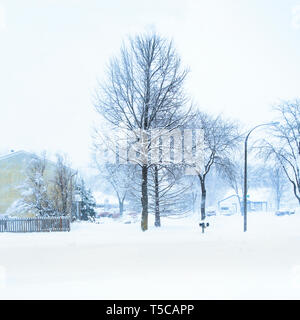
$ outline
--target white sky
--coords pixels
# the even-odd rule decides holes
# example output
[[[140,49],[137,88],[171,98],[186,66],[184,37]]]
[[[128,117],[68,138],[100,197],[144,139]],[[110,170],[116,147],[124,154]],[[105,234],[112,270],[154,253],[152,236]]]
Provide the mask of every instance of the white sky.
[[[102,78],[104,67],[110,56],[117,53],[123,38],[128,35],[154,28],[163,35],[172,37],[184,63],[190,67],[191,71],[188,83],[188,90],[202,109],[240,119],[249,127],[267,121],[272,117],[269,106],[280,99],[292,99],[299,96],[300,58],[300,0],[184,0],[154,0],[150,1],[136,0],[117,1],[85,0],[0,0],[0,150],[7,149],[37,151],[45,149],[52,152],[61,151],[68,153],[74,166],[85,166],[89,162],[92,126],[96,119],[91,100],[91,95],[96,83],[96,78]]]

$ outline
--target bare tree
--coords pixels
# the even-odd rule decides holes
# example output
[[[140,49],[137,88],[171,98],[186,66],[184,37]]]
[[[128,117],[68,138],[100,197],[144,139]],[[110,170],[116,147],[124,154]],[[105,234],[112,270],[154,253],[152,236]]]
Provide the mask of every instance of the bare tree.
[[[192,207],[192,212],[195,213],[196,211],[196,206],[197,200],[199,196],[198,190],[195,188],[194,190],[194,187],[191,191]]]
[[[238,199],[240,212],[242,213],[243,205],[244,183],[244,170],[243,155],[240,151],[234,156],[232,155],[231,157],[224,160],[223,163],[221,173],[220,171],[222,177],[230,188],[233,189],[234,193]],[[264,184],[262,180],[264,176],[265,167],[248,165],[247,169],[248,173],[248,178],[247,189],[249,190],[250,187],[260,187]]]
[[[226,159],[227,164],[223,166],[222,175],[223,178],[227,183],[231,189],[233,189],[234,193],[237,197],[238,199],[240,212],[242,212],[242,197],[244,190],[244,185],[243,181],[244,177],[243,168],[241,161],[239,161],[231,159]]]
[[[120,164],[119,162],[113,163],[106,161],[101,163],[95,158],[94,163],[95,161],[98,171],[100,172],[100,176],[104,178],[108,182],[112,188],[118,200],[119,206],[119,212],[122,217],[124,210],[124,205],[126,198],[129,194],[130,189],[134,182],[133,178],[136,170],[135,166],[131,164]]]
[[[206,188],[206,178],[212,167],[215,166],[220,171],[227,170],[231,163],[230,159],[233,151],[239,146],[240,136],[237,123],[224,119],[220,116],[214,117],[202,112],[198,112],[196,119],[193,125],[199,128],[202,128],[204,133],[204,163],[202,168],[196,168],[196,173],[199,179],[201,188],[201,219],[205,220],[205,211],[207,191]]]
[[[182,122],[184,115],[178,116],[188,102],[183,91],[183,85],[188,71],[181,68],[181,62],[174,48],[172,41],[163,38],[154,33],[130,38],[127,44],[122,46],[119,58],[112,58],[108,68],[106,81],[102,82],[96,92],[95,106],[97,111],[109,122],[116,127],[134,132],[143,132],[142,135],[135,137],[142,143],[142,159],[138,164],[141,168],[142,173],[141,190],[141,200],[142,208],[141,229],[144,231],[148,229],[148,171],[151,164],[148,160],[151,144],[147,139],[150,131],[159,122],[161,127],[169,129],[174,128]]]
[[[281,166],[276,165],[273,167],[269,168],[269,180],[275,196],[276,209],[279,210],[280,208],[281,201],[286,190],[287,184],[287,180],[284,172]]]
[[[192,190],[193,182],[189,177],[185,175],[184,167],[177,164],[160,165],[158,164],[151,167],[151,173],[149,181],[149,197],[150,195],[149,209],[155,214],[155,226],[160,228],[161,222],[161,216],[179,218],[187,215],[187,213],[192,212],[193,204]]]
[[[271,160],[280,165],[289,182],[292,184],[294,194],[300,205],[300,165],[299,161],[300,151],[300,100],[293,101],[285,101],[274,107],[274,110],[277,114],[277,118],[278,122],[272,126],[272,137],[268,140],[263,140],[261,147],[261,151],[265,158]]]
[[[77,174],[78,173],[71,169],[66,157],[59,154],[56,155],[57,158],[54,175],[53,182],[52,195],[55,208],[57,215],[65,216],[69,215],[72,220],[72,206],[74,197],[75,185],[76,187],[75,179]]]
[[[21,201],[25,208],[39,216],[53,215],[55,210],[53,204],[53,202],[49,194],[49,177],[46,176],[46,166],[47,168],[46,154],[44,153],[40,156],[35,155],[29,164],[26,170],[26,180],[23,186],[21,186],[23,198]]]

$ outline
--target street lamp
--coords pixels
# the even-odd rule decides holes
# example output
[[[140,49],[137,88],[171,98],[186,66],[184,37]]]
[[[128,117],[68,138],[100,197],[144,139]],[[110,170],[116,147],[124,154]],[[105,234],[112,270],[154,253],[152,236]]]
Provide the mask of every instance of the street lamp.
[[[256,126],[252,129],[250,130],[245,139],[244,146],[244,194],[243,198],[244,224],[244,232],[248,231],[247,230],[247,144],[249,136],[256,128],[263,126],[275,125],[279,123],[277,122],[270,122],[272,123],[261,124]]]

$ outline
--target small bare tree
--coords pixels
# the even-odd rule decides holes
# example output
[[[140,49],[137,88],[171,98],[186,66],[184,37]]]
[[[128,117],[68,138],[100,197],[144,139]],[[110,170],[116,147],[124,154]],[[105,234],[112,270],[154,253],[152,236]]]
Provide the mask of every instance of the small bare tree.
[[[276,206],[276,209],[279,210],[280,208],[281,201],[287,188],[287,185],[288,181],[286,178],[284,171],[281,166],[275,165],[275,166],[270,168],[269,171],[269,178],[270,184],[274,193]]]
[[[67,160],[63,155],[57,154],[56,156],[57,158],[54,175],[53,183],[52,194],[55,210],[57,215],[64,216],[69,215],[72,220],[72,205],[74,197],[75,183],[75,179],[77,174],[78,173],[71,169]]]
[[[53,215],[54,211],[53,202],[49,194],[49,176],[47,179],[45,172],[47,164],[46,158],[46,154],[44,153],[40,156],[35,155],[30,162],[26,170],[26,180],[23,186],[21,186],[23,198],[22,201],[22,205],[24,205],[26,209],[34,213],[39,216],[44,216]]]
[[[292,184],[294,194],[300,205],[300,126],[300,100],[295,100],[293,101],[285,101],[274,107],[274,110],[277,114],[277,119],[278,123],[275,123],[272,128],[272,137],[268,140],[263,140],[261,147],[261,151],[265,158],[265,159],[269,159],[278,164],[282,169],[288,180]]]
[[[118,161],[112,162],[107,159],[103,158],[99,159],[97,155],[97,151],[99,151],[100,145],[95,146],[96,149],[93,157],[93,161],[96,167],[99,172],[99,177],[103,178],[109,183],[113,190],[118,200],[119,206],[119,212],[122,217],[124,210],[124,204],[127,196],[129,195],[129,191],[132,187],[133,183],[135,183],[133,178],[136,171],[136,167],[132,164],[127,163],[125,164],[121,163]],[[101,152],[102,156],[104,154]]]
[[[202,112],[198,112],[194,124],[192,124],[198,128],[202,128],[204,133],[204,164],[202,168],[196,168],[196,173],[199,179],[201,188],[201,220],[205,220],[205,211],[207,190],[206,189],[206,179],[212,167],[215,166],[220,172],[226,169],[226,171],[231,164],[230,158],[232,154],[236,149],[239,146],[240,136],[237,123],[224,119],[220,116],[214,117]]]
[[[226,159],[224,164],[222,168],[223,169],[221,175],[222,177],[229,186],[234,192],[238,199],[240,212],[242,212],[242,197],[244,190],[244,185],[243,181],[244,177],[243,167],[241,161],[239,161],[232,159]]]

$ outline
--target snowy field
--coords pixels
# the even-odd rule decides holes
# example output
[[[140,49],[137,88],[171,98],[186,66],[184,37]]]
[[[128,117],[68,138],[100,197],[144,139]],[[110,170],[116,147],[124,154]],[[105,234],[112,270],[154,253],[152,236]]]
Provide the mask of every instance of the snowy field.
[[[175,220],[163,219],[161,230],[150,227],[149,231],[142,233],[139,228],[139,224],[126,224],[114,222],[102,224],[74,223],[70,233],[0,234],[0,299],[7,299],[300,299],[300,213],[292,216],[277,217],[271,214],[249,214],[249,230],[246,234],[242,232],[243,224],[241,216],[221,217],[212,217],[208,219],[211,224],[206,233],[202,234],[196,219]]]

